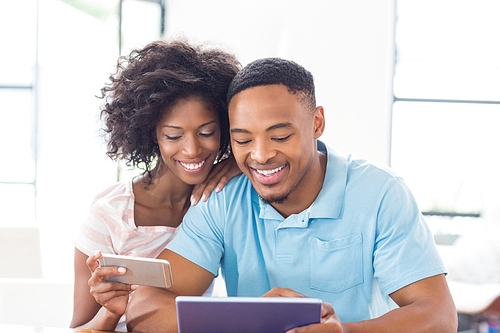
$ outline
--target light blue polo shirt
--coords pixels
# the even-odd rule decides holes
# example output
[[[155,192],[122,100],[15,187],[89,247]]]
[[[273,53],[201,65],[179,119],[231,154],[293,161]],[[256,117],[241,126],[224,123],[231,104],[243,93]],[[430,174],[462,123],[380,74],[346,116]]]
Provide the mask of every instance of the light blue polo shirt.
[[[308,209],[285,219],[270,205],[261,200],[247,177],[243,175],[233,178],[220,193],[211,193],[208,201],[199,203],[188,211],[177,235],[167,248],[216,275],[220,266],[226,283],[228,296],[260,296],[274,287],[290,288],[310,297],[316,297],[331,304],[342,322],[360,321],[376,317],[388,311],[394,304],[387,295],[420,279],[447,272],[433,242],[433,238],[424,220],[411,193],[402,179],[386,166],[380,166],[339,153],[327,147],[327,169],[322,189],[315,201]],[[318,147],[326,148],[318,141]]]

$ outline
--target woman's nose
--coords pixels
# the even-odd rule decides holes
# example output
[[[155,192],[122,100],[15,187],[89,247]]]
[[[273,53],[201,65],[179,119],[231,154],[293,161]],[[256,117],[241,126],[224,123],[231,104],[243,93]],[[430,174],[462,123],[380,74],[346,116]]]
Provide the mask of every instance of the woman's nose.
[[[184,147],[183,152],[186,155],[191,157],[195,157],[201,154],[202,150],[202,148],[199,142],[196,138],[188,138]]]

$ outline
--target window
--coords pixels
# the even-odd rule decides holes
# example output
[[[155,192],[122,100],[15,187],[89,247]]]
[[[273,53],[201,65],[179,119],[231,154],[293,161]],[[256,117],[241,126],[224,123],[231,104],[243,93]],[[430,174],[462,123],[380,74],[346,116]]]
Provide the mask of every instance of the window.
[[[417,2],[397,1],[396,46],[397,51],[394,84],[393,122],[391,164],[406,180],[413,192],[422,211],[428,215],[431,227],[444,228],[446,233],[462,233],[473,232],[481,222],[500,224],[499,191],[500,175],[496,169],[500,163],[500,131],[500,55],[500,22],[497,15],[500,10],[500,2],[486,0],[470,2],[440,1],[426,1]],[[435,225],[432,221],[442,221]]]
[[[0,163],[0,201],[2,205],[2,213],[4,217],[15,217],[20,220],[29,221],[35,219],[36,160],[38,149],[36,144],[37,134],[36,130],[37,126],[36,110],[34,106],[36,102],[37,74],[37,61],[36,24],[37,20],[36,1],[32,0],[23,2],[0,2],[0,31],[6,32],[10,31],[15,33],[0,33],[0,44],[2,48],[2,60],[0,64],[0,99],[2,103],[0,109],[0,150],[2,154],[2,163]],[[13,16],[17,16],[16,21],[8,18]],[[9,224],[8,218],[3,220]]]

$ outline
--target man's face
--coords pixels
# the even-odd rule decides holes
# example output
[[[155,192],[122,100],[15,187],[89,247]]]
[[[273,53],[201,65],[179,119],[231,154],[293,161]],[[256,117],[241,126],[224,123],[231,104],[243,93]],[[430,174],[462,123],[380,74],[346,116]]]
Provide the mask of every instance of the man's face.
[[[289,197],[299,198],[301,190],[307,188],[307,174],[316,153],[315,140],[319,136],[317,129],[318,124],[316,112],[311,112],[301,101],[298,95],[290,93],[284,85],[268,85],[249,88],[235,95],[229,105],[229,114],[232,150],[238,165],[245,175],[249,178],[257,192],[266,202],[279,204],[285,203]]]

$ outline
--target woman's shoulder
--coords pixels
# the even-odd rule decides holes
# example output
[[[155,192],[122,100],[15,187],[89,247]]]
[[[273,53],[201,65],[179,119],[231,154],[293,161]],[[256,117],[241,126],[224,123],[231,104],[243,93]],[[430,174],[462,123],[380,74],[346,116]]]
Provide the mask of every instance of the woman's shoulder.
[[[95,196],[91,206],[91,210],[97,208],[113,207],[113,212],[120,208],[127,209],[131,205],[129,204],[135,200],[132,188],[132,183],[130,179],[125,181],[121,181],[114,184],[104,190]]]
[[[112,198],[117,196],[130,195],[128,196],[133,195],[132,188],[132,181],[130,180],[124,180],[126,181],[121,181],[114,184],[110,186],[96,195],[94,198],[94,202],[95,201],[106,198]]]

